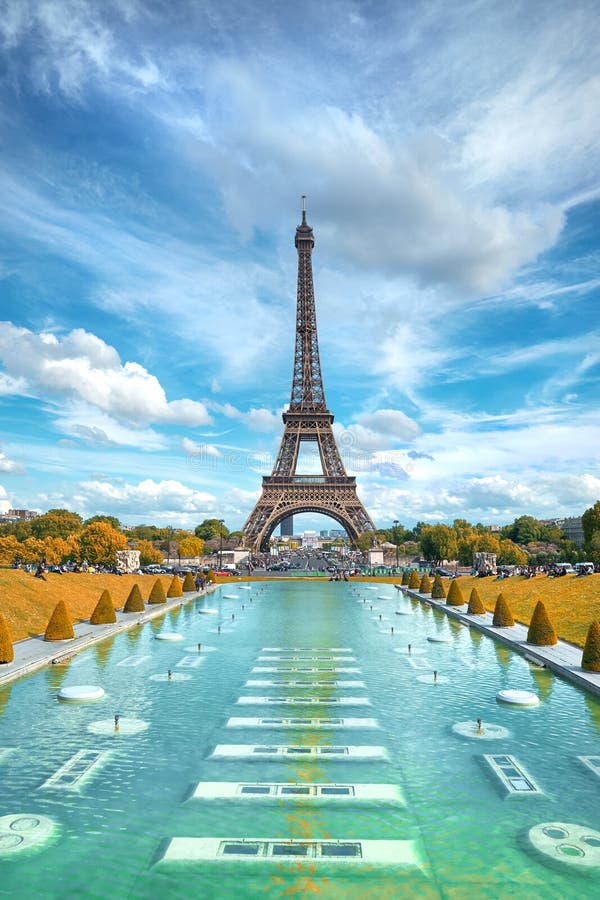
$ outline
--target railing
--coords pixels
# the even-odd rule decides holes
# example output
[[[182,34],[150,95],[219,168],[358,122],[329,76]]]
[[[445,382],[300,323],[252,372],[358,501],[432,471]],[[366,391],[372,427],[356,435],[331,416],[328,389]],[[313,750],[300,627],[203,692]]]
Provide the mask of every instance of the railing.
[[[331,486],[345,486],[356,481],[354,476],[333,477],[314,475],[295,475],[293,476],[264,476],[263,483],[274,484],[298,484],[302,485],[315,484],[321,484]]]

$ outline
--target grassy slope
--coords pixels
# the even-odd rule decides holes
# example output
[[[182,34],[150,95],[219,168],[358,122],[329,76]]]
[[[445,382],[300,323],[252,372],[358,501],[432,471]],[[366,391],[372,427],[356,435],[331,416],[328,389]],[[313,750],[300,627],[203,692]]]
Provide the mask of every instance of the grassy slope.
[[[45,631],[46,626],[56,604],[61,599],[65,601],[69,614],[74,622],[89,618],[103,590],[110,590],[115,609],[121,609],[133,584],[138,582],[143,599],[147,599],[155,579],[151,576],[68,574],[61,575],[50,573],[46,575],[47,581],[35,579],[33,573],[26,573],[20,570],[0,569],[0,609],[8,624],[13,641],[20,640]],[[160,576],[166,593],[171,580],[171,576]]]
[[[103,589],[110,589],[115,608],[122,608],[131,587],[137,580],[145,601],[155,580],[150,576],[122,576],[74,574],[62,575],[48,574],[46,583],[20,570],[0,569],[0,608],[8,623],[13,640],[19,640],[44,631],[56,603],[61,599],[65,600],[68,610],[74,621],[88,619]],[[467,601],[472,586],[476,585],[486,607],[493,610],[498,593],[503,593],[517,620],[528,624],[537,600],[543,599],[559,637],[582,646],[591,620],[600,620],[600,575],[583,578],[568,576],[555,579],[539,576],[529,580],[520,577],[499,581],[466,577],[460,579],[461,590]],[[360,578],[351,581],[399,583],[399,578]],[[170,576],[160,576],[166,591],[170,582]],[[240,579],[224,579],[221,583],[226,584]]]
[[[464,598],[467,603],[471,589],[475,584],[483,602],[489,610],[493,610],[498,594],[502,593],[509,605],[516,620],[528,625],[538,600],[542,600],[545,604],[554,627],[559,637],[578,645],[583,646],[591,620],[600,620],[600,574],[587,577],[567,576],[554,579],[539,575],[531,579],[516,577],[499,581],[489,578],[460,577],[459,582]]]

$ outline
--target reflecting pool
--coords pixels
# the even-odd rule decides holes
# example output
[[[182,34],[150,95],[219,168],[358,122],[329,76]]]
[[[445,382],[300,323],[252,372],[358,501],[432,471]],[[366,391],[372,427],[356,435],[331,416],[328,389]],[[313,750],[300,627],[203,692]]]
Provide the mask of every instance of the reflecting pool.
[[[577,898],[597,896],[600,886],[600,702],[430,607],[404,598],[392,586],[343,583],[254,583],[249,591],[224,587],[164,617],[103,642],[65,665],[51,667],[0,690],[0,868],[5,895],[23,898],[274,898],[306,893],[326,898],[402,897]],[[497,692],[506,689],[533,691],[541,700],[535,708],[512,707],[496,702]],[[102,686],[106,696],[91,703],[59,702],[61,688]],[[180,635],[183,640],[156,640],[167,633]]]

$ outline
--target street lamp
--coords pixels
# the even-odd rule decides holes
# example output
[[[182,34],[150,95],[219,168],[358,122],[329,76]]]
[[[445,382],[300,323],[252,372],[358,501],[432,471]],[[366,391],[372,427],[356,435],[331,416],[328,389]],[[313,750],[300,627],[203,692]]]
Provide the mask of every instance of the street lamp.
[[[220,518],[219,523],[220,540],[219,559],[219,569],[222,569],[222,565],[223,543],[223,528],[224,520]]]
[[[172,526],[168,526],[168,533],[169,535],[167,552],[168,562],[170,565],[171,559],[172,542],[173,536],[173,532],[174,530]]]
[[[399,520],[393,520],[394,529],[394,533],[396,548],[396,570],[399,566],[399,541],[398,530]]]

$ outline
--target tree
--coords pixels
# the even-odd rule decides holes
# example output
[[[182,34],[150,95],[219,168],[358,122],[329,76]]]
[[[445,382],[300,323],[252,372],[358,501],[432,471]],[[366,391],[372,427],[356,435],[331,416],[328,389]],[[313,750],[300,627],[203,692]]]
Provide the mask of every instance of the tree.
[[[23,562],[31,563],[35,563],[40,561],[44,553],[44,543],[42,540],[32,537],[28,537],[20,546],[20,554]]]
[[[588,545],[594,533],[600,531],[600,499],[594,505],[586,510],[582,515],[582,523],[584,535],[584,544]]]
[[[22,551],[21,544],[14,535],[7,535],[0,538],[0,564],[5,565],[10,565],[17,558],[22,558]]]
[[[167,597],[171,598],[176,597],[180,597],[183,593],[182,588],[182,584],[178,576],[174,575],[168,589],[167,593]]]
[[[436,575],[433,583],[431,595],[432,599],[445,599],[446,595],[446,592],[444,584],[440,576]]]
[[[555,645],[558,639],[555,631],[551,623],[545,606],[543,601],[538,601],[535,607],[528,630],[527,639],[528,643],[539,646],[546,646]]]
[[[427,594],[431,593],[432,585],[427,573],[424,573],[421,580],[419,587],[419,593],[423,593]]]
[[[476,587],[473,587],[470,594],[469,603],[467,613],[471,615],[482,615],[486,613],[486,609],[483,603]]]
[[[45,640],[50,641],[74,639],[74,632],[72,623],[67,611],[65,603],[61,599],[57,604],[48,623],[45,633]]]
[[[447,605],[454,606],[462,606],[465,602],[458,580],[454,579],[451,583],[447,596]]]
[[[528,554],[520,548],[511,540],[507,538],[500,541],[499,546],[499,551],[497,555],[497,562],[501,565],[509,565],[524,566],[528,564],[529,558]]]
[[[163,560],[163,553],[159,550],[148,540],[139,540],[135,542],[135,547],[140,553],[140,566],[146,566],[157,563],[160,564]]]
[[[204,541],[200,538],[189,535],[180,541],[178,552],[180,557],[187,558],[194,557],[198,557],[202,555],[204,547]]]
[[[99,522],[108,524],[116,530],[121,530],[121,525],[120,521],[117,517],[108,515],[95,515],[83,521],[83,526],[85,527]]]
[[[49,565],[58,565],[70,558],[72,554],[73,546],[71,541],[60,538],[46,538],[43,542],[43,548],[42,553]]]
[[[421,552],[426,560],[441,563],[445,560],[452,560],[456,559],[458,551],[456,536],[455,532],[449,527],[445,525],[435,525],[424,528],[420,540]]]
[[[125,549],[127,545],[126,537],[106,522],[97,522],[84,528],[79,537],[79,543],[81,559],[86,558],[90,564],[99,565],[116,566],[117,551]]]
[[[224,541],[229,535],[229,531],[223,522],[222,524],[219,519],[214,518],[210,519],[206,519],[194,529],[195,536],[203,540],[220,539],[222,534]]]
[[[77,514],[65,509],[51,509],[46,513],[36,518],[31,521],[31,533],[35,538],[42,539],[49,537],[61,538],[65,539],[70,535],[80,531],[83,523],[81,517]]]
[[[502,593],[499,593],[494,610],[493,621],[493,625],[497,627],[511,627],[515,624],[513,615]]]
[[[123,611],[125,613],[143,612],[145,608],[143,599],[138,585],[136,582],[131,589],[124,606]]]
[[[516,518],[512,525],[503,530],[512,541],[519,544],[526,544],[539,540],[542,527],[538,520],[531,516],[526,515]]]
[[[192,573],[188,572],[185,576],[182,587],[183,594],[184,593],[194,592],[196,589],[195,579]]]
[[[90,618],[90,624],[94,625],[107,624],[116,622],[116,616],[110,592],[104,589],[94,609]]]
[[[358,549],[364,552],[368,550],[372,547],[373,541],[373,536],[372,532],[365,532],[356,537],[355,544]]]
[[[4,616],[0,612],[0,664],[8,664],[14,660],[14,652],[12,640],[9,629]]]
[[[587,671],[600,672],[600,622],[594,621],[589,628],[583,652],[581,666],[583,670]]]
[[[416,570],[413,570],[411,573],[408,584],[409,588],[417,590],[419,588],[421,579],[420,579]]]
[[[166,603],[166,597],[163,585],[159,578],[157,578],[151,590],[148,601],[149,604],[159,604]]]

